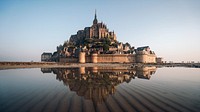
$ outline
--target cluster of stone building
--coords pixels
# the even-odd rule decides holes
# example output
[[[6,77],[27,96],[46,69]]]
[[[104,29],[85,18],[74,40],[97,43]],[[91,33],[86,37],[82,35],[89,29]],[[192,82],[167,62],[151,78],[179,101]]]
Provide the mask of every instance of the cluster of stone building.
[[[78,45],[82,44],[81,45],[83,44],[85,40],[96,39],[108,38],[112,40],[116,40],[116,36],[114,32],[115,31],[110,32],[107,27],[103,22],[99,23],[98,22],[97,17],[95,12],[95,17],[93,21],[93,25],[90,27],[85,27],[84,30],[80,30],[76,33],[78,34],[72,35],[71,36],[69,40],[71,42],[75,44],[75,45],[79,44]]]
[[[158,60],[161,58],[157,58],[154,52],[150,50],[150,46],[139,47],[136,49],[128,43],[123,44],[122,42],[118,42],[117,39],[116,35],[113,31],[109,31],[109,30],[105,24],[101,22],[100,23],[98,22],[96,12],[95,15],[92,26],[90,27],[85,27],[84,30],[79,30],[76,35],[71,35],[70,40],[63,43],[65,44],[58,46],[57,47],[57,51],[52,54],[53,53],[46,53],[44,52],[41,56],[41,61],[53,61],[57,62],[78,63],[156,63],[157,61],[161,61],[162,63],[162,60]]]

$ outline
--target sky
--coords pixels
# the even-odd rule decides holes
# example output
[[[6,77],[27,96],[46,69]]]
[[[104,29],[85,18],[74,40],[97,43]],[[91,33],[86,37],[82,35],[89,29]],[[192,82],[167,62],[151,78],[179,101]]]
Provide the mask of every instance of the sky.
[[[63,43],[71,37],[69,36],[86,27],[91,26],[94,18],[95,8],[97,11],[97,18],[99,22],[104,22],[110,30],[115,32],[117,36],[117,40],[125,43],[127,42],[136,48],[139,47],[148,45],[155,52],[158,57],[163,57],[165,61],[182,62],[193,61],[197,62],[200,61],[200,0],[125,0],[101,0],[97,1],[91,0],[0,0],[0,61],[40,61],[41,55],[44,52],[55,52],[57,46]]]

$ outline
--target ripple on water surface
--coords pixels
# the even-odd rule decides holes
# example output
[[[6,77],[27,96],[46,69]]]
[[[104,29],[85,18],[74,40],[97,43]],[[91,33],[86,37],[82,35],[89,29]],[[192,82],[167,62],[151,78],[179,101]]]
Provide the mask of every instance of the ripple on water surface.
[[[96,111],[101,112],[120,112],[127,111],[125,112],[141,111],[148,112],[152,111],[167,112],[180,112],[184,111],[193,112],[200,110],[200,69],[194,68],[167,68],[145,67],[137,67],[130,70],[120,69],[116,70],[113,68],[89,68],[82,67],[78,68],[62,68],[22,69],[0,70],[0,112],[9,112],[13,111],[18,112],[63,112],[67,111],[76,112],[82,111],[87,112],[92,112]]]

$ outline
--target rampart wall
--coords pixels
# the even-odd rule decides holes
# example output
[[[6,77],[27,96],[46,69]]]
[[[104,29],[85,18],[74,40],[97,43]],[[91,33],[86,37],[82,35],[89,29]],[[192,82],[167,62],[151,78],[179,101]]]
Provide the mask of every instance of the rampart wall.
[[[60,62],[77,63],[156,63],[156,56],[153,54],[98,54],[86,55],[85,52],[80,52],[79,57],[80,58],[60,58]]]
[[[59,62],[70,63],[78,63],[79,61],[79,59],[77,58],[71,58],[67,57],[69,58],[61,58],[60,57]]]
[[[100,63],[132,63],[136,62],[135,59],[135,55],[133,54],[98,54],[97,57],[97,62]]]

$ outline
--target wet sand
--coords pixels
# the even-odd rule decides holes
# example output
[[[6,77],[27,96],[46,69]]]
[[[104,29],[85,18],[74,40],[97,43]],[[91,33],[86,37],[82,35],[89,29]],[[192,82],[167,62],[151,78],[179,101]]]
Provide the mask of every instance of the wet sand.
[[[87,63],[83,64],[77,63],[64,63],[48,62],[0,62],[0,70],[6,69],[10,69],[25,68],[65,68],[63,67],[67,68],[82,67],[127,67],[127,68],[131,66],[133,64],[128,63],[130,64],[118,63]]]
[[[85,64],[77,63],[68,63],[50,62],[0,62],[0,70],[7,69],[27,68],[67,68],[84,67],[102,67],[106,68],[107,67],[111,67],[113,68],[118,67],[116,68],[122,67],[126,69],[129,69],[135,66],[148,66],[165,67],[187,67],[196,68],[200,68],[200,63],[162,63],[160,64],[156,63],[152,64],[136,63],[83,63]]]

